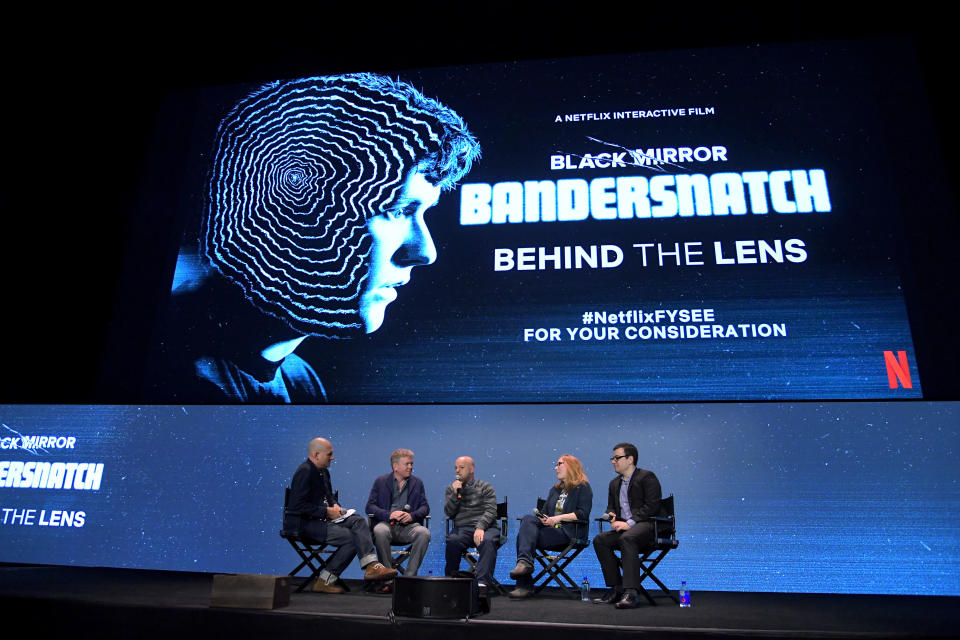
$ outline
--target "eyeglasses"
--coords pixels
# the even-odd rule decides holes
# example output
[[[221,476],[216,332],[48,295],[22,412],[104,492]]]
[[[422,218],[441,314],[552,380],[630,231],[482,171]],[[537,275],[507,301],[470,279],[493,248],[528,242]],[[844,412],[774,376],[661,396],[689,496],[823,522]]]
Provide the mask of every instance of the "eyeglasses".
[[[620,460],[621,459],[628,457],[629,456],[623,455],[615,455],[610,458],[611,463],[612,462],[616,462]]]

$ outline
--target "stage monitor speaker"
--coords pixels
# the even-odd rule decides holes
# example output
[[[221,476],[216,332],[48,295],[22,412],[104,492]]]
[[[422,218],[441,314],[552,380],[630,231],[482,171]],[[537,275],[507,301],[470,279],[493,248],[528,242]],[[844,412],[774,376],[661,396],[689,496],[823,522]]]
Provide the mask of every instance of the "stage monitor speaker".
[[[288,606],[290,598],[290,584],[288,576],[238,574],[238,575],[218,574],[213,577],[211,597],[211,607],[229,607],[259,609],[274,609]]]
[[[393,615],[417,618],[444,618],[448,619],[465,618],[476,615],[481,612],[481,607],[476,580],[468,578],[404,576],[397,576],[393,596]]]

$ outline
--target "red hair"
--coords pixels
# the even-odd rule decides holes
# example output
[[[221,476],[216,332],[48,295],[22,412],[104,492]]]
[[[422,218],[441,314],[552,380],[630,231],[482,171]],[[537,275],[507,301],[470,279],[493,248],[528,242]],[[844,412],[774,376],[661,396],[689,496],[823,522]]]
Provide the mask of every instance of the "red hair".
[[[582,464],[577,458],[570,454],[562,454],[560,458],[566,466],[567,470],[566,478],[555,485],[559,489],[563,489],[570,490],[584,483],[588,482],[588,478],[584,471]]]

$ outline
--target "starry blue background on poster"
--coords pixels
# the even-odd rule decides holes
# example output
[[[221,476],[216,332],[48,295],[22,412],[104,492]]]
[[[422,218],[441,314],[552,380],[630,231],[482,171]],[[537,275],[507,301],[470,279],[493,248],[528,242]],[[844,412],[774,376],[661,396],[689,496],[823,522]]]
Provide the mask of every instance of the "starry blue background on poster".
[[[0,408],[4,433],[76,435],[76,450],[34,454],[6,449],[2,459],[37,458],[105,462],[103,485],[99,492],[0,488],[0,509],[83,509],[87,515],[83,528],[23,526],[9,520],[0,526],[0,561],[216,572],[287,573],[297,560],[279,534],[283,489],[305,454],[307,440],[321,434],[331,439],[336,449],[332,477],[344,506],[363,509],[374,478],[389,470],[389,452],[402,445],[416,451],[415,474],[423,479],[433,511],[432,540],[422,572],[443,570],[442,490],[452,479],[454,457],[469,454],[476,459],[477,476],[492,483],[500,499],[509,498],[511,538],[500,552],[496,575],[504,582],[515,561],[516,517],[526,514],[551,487],[556,456],[567,451],[582,459],[595,493],[594,516],[602,511],[606,485],[613,476],[608,459],[614,443],[631,440],[640,450],[640,465],[657,473],[665,494],[675,494],[680,545],[657,572],[674,589],[682,579],[699,590],[922,594],[960,595],[960,485],[954,464],[960,438],[957,403],[901,402],[606,405],[301,406],[282,409],[260,406],[149,407],[9,406]],[[603,583],[591,549],[573,564],[572,576],[587,575],[594,586]],[[360,577],[354,562],[346,577]]]

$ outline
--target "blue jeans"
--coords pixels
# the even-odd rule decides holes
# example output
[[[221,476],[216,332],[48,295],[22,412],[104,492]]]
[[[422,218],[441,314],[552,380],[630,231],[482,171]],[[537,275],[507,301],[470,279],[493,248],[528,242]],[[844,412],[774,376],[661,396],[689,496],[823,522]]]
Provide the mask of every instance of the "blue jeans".
[[[337,576],[348,566],[354,555],[359,559],[362,567],[377,560],[376,552],[371,536],[368,522],[364,517],[353,514],[340,523],[328,522],[327,527],[326,543],[337,548],[335,552],[331,555],[326,567],[327,572]]]
[[[500,533],[499,527],[493,526],[485,530],[483,540],[477,548],[479,556],[476,568],[476,577],[478,582],[489,585],[494,572],[499,545]],[[459,570],[460,562],[463,552],[474,545],[473,536],[475,531],[475,527],[457,527],[447,536],[445,554],[446,559],[445,574],[452,575]]]
[[[533,514],[527,514],[522,518],[517,536],[517,556],[518,560],[534,566],[534,555],[535,549],[561,550],[569,544],[570,538],[563,529],[545,526]],[[518,577],[516,583],[517,587],[529,589],[533,587],[533,573]]]

